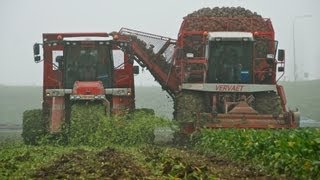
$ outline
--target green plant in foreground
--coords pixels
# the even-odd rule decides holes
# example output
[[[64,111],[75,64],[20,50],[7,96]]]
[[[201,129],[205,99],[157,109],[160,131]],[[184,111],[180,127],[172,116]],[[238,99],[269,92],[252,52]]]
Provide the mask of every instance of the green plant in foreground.
[[[98,148],[108,146],[126,146],[149,144],[153,142],[155,128],[172,126],[172,122],[143,112],[134,113],[127,116],[122,116],[106,117],[103,106],[98,105],[75,104],[72,109],[70,126],[64,126],[63,132],[59,135],[47,135],[39,142],[41,146],[26,146],[21,144],[9,146],[0,151],[1,155],[0,159],[1,175],[5,177],[12,175],[22,177],[28,174],[25,169],[33,170],[51,160],[58,155],[67,152],[71,149],[83,146]],[[274,175],[285,175],[288,177],[305,178],[315,179],[320,178],[320,129],[294,129],[272,130],[236,129],[203,129],[197,136],[193,137],[195,145],[198,149],[220,155],[229,157],[236,160],[250,162],[256,166]],[[162,162],[173,166],[168,176],[175,176],[177,172],[186,169],[187,165],[169,158]],[[65,143],[67,146],[54,146]]]
[[[101,124],[97,130],[93,135],[93,144],[98,146],[103,145],[103,143],[119,144],[126,145],[134,145],[141,144],[152,143],[154,138],[154,129],[157,127],[172,126],[171,122],[167,120],[140,112],[138,113],[132,114],[130,118],[123,117],[103,118]]]
[[[41,142],[43,144],[50,144],[54,143],[59,144],[67,144],[72,146],[85,145],[99,147],[115,144],[120,145],[134,145],[152,143],[154,138],[154,132],[155,128],[164,127],[171,127],[173,122],[142,111],[130,114],[126,116],[117,116],[109,117],[105,115],[104,106],[99,104],[92,104],[89,106],[85,104],[74,104],[72,108],[70,125],[66,124],[63,129],[62,133],[55,135],[48,135],[43,138]]]
[[[284,174],[289,177],[310,178],[320,178],[320,129],[300,129],[266,130],[242,129],[217,129],[215,130],[202,130],[197,138],[196,147],[202,150],[219,154],[231,157],[237,160],[245,160],[254,164],[260,168],[264,169],[273,174],[278,175]]]
[[[50,162],[61,155],[69,152],[76,148],[74,147],[48,146],[33,146],[25,145],[21,142],[17,143],[9,142],[11,143],[1,143],[0,156],[0,179],[10,179],[14,177],[14,179],[22,179],[28,177],[38,168],[48,164]]]

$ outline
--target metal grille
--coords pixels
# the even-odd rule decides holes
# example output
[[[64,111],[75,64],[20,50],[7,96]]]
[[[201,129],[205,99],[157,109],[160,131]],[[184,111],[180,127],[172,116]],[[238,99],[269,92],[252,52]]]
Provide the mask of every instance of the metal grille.
[[[128,35],[140,45],[140,47],[144,49],[156,64],[157,64],[165,71],[163,72],[169,73],[169,70],[173,62],[174,47],[176,43],[176,40],[166,37],[152,34],[135,30],[124,28],[123,28],[118,32],[123,35]]]

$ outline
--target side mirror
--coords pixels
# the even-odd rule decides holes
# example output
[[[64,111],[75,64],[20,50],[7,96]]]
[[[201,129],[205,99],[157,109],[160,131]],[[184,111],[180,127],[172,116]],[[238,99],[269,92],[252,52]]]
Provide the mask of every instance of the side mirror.
[[[59,55],[61,56],[57,56],[56,58],[56,62],[61,63],[63,62],[63,56]]]
[[[133,66],[133,73],[135,74],[139,74],[139,66]]]
[[[35,56],[39,55],[40,51],[40,45],[37,43],[36,42],[33,46],[33,48],[34,56]]]
[[[281,49],[279,49],[278,52],[278,61],[282,61],[281,62],[285,60],[285,50]]]
[[[34,56],[34,60],[37,64],[38,63],[41,61],[41,57],[38,55],[36,56]]]
[[[284,72],[284,67],[278,67],[278,72]]]

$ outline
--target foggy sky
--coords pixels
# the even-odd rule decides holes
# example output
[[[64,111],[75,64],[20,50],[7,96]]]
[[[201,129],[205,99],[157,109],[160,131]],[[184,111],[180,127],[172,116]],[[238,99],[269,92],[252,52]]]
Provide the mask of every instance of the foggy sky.
[[[36,42],[42,42],[42,33],[51,32],[105,32],[118,31],[121,27],[125,27],[170,37],[176,38],[182,19],[185,15],[203,7],[228,6],[241,6],[256,12],[267,18],[271,18],[276,34],[276,38],[279,42],[279,48],[286,49],[286,79],[293,80],[293,55],[292,51],[293,47],[293,20],[298,16],[310,14],[312,18],[297,18],[295,22],[296,57],[299,75],[308,72],[311,79],[320,78],[320,73],[316,71],[320,65],[320,46],[318,42],[320,42],[320,13],[318,8],[320,4],[319,0],[202,0],[131,0],[126,1],[122,0],[90,0],[86,1],[76,0],[57,0],[53,1],[45,0],[1,0],[0,5],[0,37],[1,41],[0,48],[0,65],[1,69],[0,74],[0,84],[11,85],[42,85],[42,63],[36,64],[33,61],[32,45]],[[136,85],[157,85],[152,76],[145,71],[136,77]]]

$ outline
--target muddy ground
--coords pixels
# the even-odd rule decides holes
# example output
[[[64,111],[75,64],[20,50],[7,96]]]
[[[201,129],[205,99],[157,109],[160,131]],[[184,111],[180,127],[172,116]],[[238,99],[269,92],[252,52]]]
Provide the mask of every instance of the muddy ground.
[[[119,152],[112,148],[107,148],[103,150],[98,152],[92,152],[80,149],[73,152],[69,154],[62,155],[59,159],[53,162],[46,167],[42,167],[35,173],[33,177],[36,178],[47,179],[45,178],[61,179],[88,178],[119,179],[129,178],[136,179],[141,179],[144,177],[148,176],[147,171],[142,168],[135,163],[130,156]]]
[[[32,178],[43,179],[77,179],[82,178],[86,179],[90,178],[97,179],[169,179],[175,178],[188,179],[211,179],[216,178],[229,179],[267,177],[263,173],[247,165],[242,164],[229,161],[216,156],[203,154],[182,148],[153,146],[149,145],[131,150],[108,148],[98,151],[91,151],[79,149],[69,154],[63,154],[60,158],[37,170]]]

